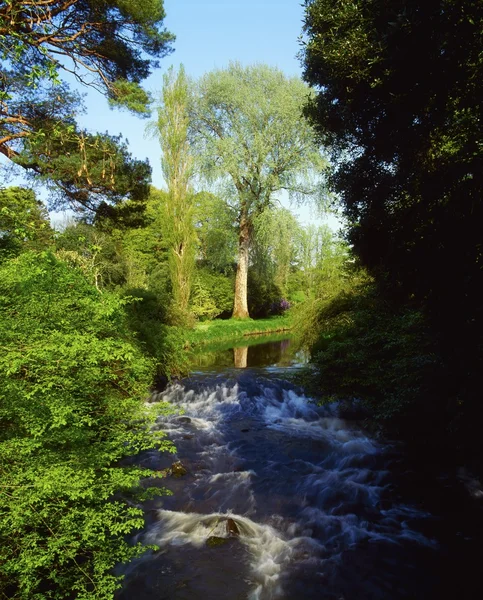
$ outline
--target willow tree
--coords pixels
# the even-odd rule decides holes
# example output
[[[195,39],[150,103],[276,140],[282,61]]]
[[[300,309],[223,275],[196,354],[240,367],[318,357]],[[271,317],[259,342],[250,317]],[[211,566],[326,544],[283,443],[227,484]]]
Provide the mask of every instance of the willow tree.
[[[162,169],[167,188],[167,192],[161,205],[163,216],[163,234],[168,247],[173,299],[172,321],[183,323],[189,318],[188,307],[191,289],[191,279],[194,268],[196,235],[194,227],[194,200],[191,184],[194,171],[188,136],[188,124],[189,84],[184,70],[182,66],[177,74],[172,68],[163,77],[162,103],[159,108],[156,126],[162,149]]]
[[[236,210],[238,227],[238,259],[233,317],[248,318],[247,285],[250,246],[252,241],[254,219],[274,204],[278,196],[285,190],[292,198],[321,197],[323,190],[320,174],[326,164],[315,142],[311,127],[303,118],[302,111],[310,92],[307,86],[297,78],[284,75],[280,70],[265,65],[243,66],[232,62],[226,69],[210,72],[200,79],[194,91],[191,112],[191,123],[194,147],[204,175],[209,181],[221,184],[224,189],[224,196]]]
[[[302,230],[294,214],[289,209],[277,207],[273,209],[266,210],[254,221],[254,241],[251,259],[254,267],[265,273],[267,277],[271,277],[283,296],[287,298],[290,272],[296,261],[296,243]]]

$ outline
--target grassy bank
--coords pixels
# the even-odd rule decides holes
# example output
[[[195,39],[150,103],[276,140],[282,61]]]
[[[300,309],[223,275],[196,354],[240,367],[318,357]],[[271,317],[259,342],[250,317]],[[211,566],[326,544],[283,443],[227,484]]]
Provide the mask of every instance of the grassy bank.
[[[256,320],[251,319],[239,320],[235,319],[225,320],[217,320],[198,323],[194,329],[182,331],[185,339],[185,347],[190,348],[194,348],[202,345],[231,340],[236,341],[251,336],[262,334],[278,333],[292,330],[293,324],[293,318],[288,315]]]

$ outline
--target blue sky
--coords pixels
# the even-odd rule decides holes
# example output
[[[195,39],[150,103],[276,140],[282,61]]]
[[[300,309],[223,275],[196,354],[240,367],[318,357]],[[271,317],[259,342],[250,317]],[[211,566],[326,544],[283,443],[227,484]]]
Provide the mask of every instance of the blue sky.
[[[299,0],[165,0],[166,19],[164,24],[176,37],[174,52],[161,61],[160,69],[153,73],[144,85],[156,97],[161,89],[163,73],[172,65],[178,67],[182,62],[188,75],[198,77],[210,70],[224,67],[231,61],[238,61],[244,64],[263,63],[278,67],[288,75],[301,75],[302,71],[300,63],[296,56],[300,49],[299,38],[302,32],[304,10]],[[93,90],[85,90],[86,114],[79,116],[79,122],[90,131],[108,132],[113,135],[122,134],[129,142],[129,149],[134,156],[140,159],[148,158],[153,170],[153,186],[164,187],[160,164],[160,149],[158,141],[147,136],[145,132],[147,121],[123,111],[110,109],[105,98]],[[295,210],[303,221],[315,220],[309,206]],[[337,229],[337,224],[330,218],[328,223]]]
[[[161,61],[161,67],[143,84],[156,98],[162,86],[162,75],[172,64],[176,67],[183,64],[188,75],[198,77],[211,70],[224,67],[231,61],[237,60],[245,64],[260,62],[278,67],[289,75],[301,75],[301,68],[296,56],[300,46],[298,41],[302,28],[303,9],[298,0],[207,0],[165,0],[166,19],[164,24],[176,37],[173,53]],[[162,188],[163,182],[160,165],[160,150],[158,142],[145,136],[146,121],[119,110],[110,110],[104,98],[99,93],[89,92],[86,100],[87,114],[78,120],[89,129],[123,135],[129,142],[130,149],[134,156],[141,159],[148,157],[153,169],[153,185]]]

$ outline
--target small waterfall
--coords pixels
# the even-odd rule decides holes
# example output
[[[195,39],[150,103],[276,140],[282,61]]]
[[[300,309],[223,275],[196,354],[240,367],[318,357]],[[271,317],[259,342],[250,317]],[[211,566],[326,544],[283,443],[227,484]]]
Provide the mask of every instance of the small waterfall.
[[[417,549],[431,551],[437,544],[412,525],[431,516],[391,497],[391,478],[388,448],[371,439],[356,425],[340,418],[336,406],[318,407],[299,390],[286,382],[245,369],[239,376],[200,376],[172,386],[153,399],[166,401],[178,408],[178,415],[159,418],[156,426],[167,432],[178,448],[177,458],[187,471],[186,476],[164,482],[175,491],[173,496],[159,498],[150,506],[154,521],[138,539],[144,543],[159,545],[159,552],[147,556],[131,567],[123,598],[140,600],[158,597],[153,591],[143,594],[138,584],[141,579],[152,590],[163,586],[169,590],[169,599],[248,598],[252,600],[293,599],[303,590],[304,598],[341,598],[340,588],[352,593],[344,579],[353,567],[352,579],[357,579],[357,569],[370,568],[364,561],[391,559],[395,565],[379,574],[381,581],[367,585],[372,593],[367,598],[404,598],[406,571],[398,565]],[[144,458],[150,466],[161,467],[166,458],[153,452]],[[394,594],[387,596],[388,590],[399,577]],[[228,521],[236,531],[236,536],[226,528]]]

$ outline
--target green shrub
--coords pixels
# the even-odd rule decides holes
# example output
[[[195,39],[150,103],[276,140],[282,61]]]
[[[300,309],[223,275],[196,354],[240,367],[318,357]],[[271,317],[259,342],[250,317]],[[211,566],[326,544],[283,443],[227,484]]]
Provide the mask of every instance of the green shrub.
[[[373,284],[359,280],[353,289],[342,292],[333,298],[313,304],[311,318],[307,318],[303,336],[309,341],[314,369],[310,371],[309,380],[313,391],[327,400],[360,398],[376,419],[387,422],[408,419],[419,407],[418,403],[431,388],[434,392],[433,381],[440,366],[427,325],[421,313],[408,307],[396,309],[382,300]]]
[[[193,283],[191,297],[191,309],[196,317],[200,320],[212,319],[223,314],[228,315],[232,312],[234,299],[234,282],[233,278],[214,272],[207,268],[200,268],[196,271]]]
[[[2,344],[0,363],[0,596],[25,600],[75,599],[94,600],[111,600],[120,580],[111,573],[114,566],[139,554],[143,549],[126,543],[125,536],[143,526],[143,513],[135,504],[148,494],[163,493],[160,489],[140,490],[140,478],[154,475],[146,469],[119,466],[121,459],[153,446],[173,452],[173,445],[149,429],[153,417],[142,402],[153,376],[154,362],[143,355],[128,327],[125,310],[126,301],[110,293],[99,293],[79,271],[59,261],[51,254],[26,253],[0,267],[0,337]]]
[[[248,276],[248,305],[249,313],[252,318],[264,318],[271,314],[271,307],[282,298],[282,294],[280,288],[275,284],[271,278],[263,274],[259,273],[254,269],[249,269]]]
[[[141,345],[144,352],[148,354],[155,359],[157,367],[157,373],[165,375],[169,378],[180,375],[187,370],[186,358],[183,348],[183,341],[179,328],[168,326],[165,322],[170,318],[168,310],[158,295],[152,291],[143,289],[128,289],[123,291],[123,297],[129,301],[125,308],[127,316],[127,324]]]

